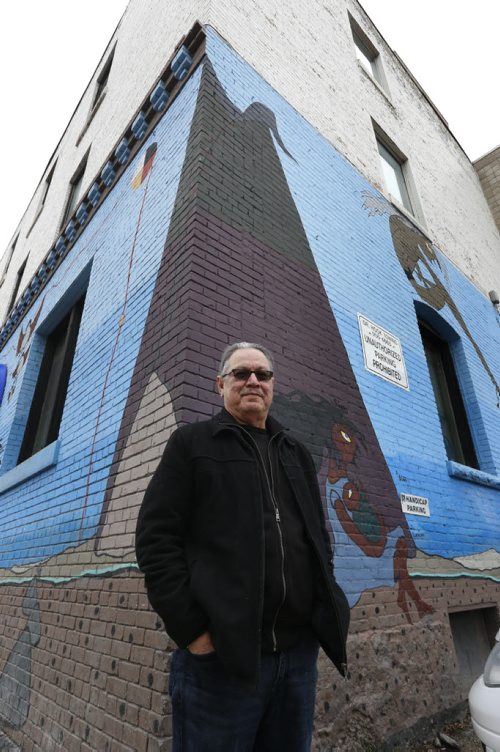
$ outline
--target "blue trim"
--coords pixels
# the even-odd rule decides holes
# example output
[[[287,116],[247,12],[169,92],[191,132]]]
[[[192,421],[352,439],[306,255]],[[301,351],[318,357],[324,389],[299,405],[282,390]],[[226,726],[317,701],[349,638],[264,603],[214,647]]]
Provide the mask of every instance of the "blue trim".
[[[0,477],[0,494],[51,466],[56,464],[58,456],[60,441],[56,440],[33,455]]]
[[[447,469],[450,476],[496,489],[500,491],[500,476],[484,472],[461,464],[450,460],[447,460]]]

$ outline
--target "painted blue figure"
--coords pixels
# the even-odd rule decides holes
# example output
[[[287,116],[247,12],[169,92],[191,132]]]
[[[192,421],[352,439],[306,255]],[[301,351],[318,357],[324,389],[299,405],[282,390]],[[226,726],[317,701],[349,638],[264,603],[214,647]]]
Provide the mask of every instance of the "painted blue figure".
[[[351,606],[355,605],[363,591],[377,587],[398,585],[398,604],[409,622],[411,621],[407,598],[413,601],[421,618],[434,609],[422,600],[407,571],[408,545],[403,527],[398,524],[392,525],[387,516],[383,516],[371,501],[369,496],[358,479],[356,471],[356,456],[359,443],[355,432],[346,424],[336,423],[332,427],[332,455],[329,462],[326,484],[327,510],[334,537],[334,566],[337,579],[345,590]]]
[[[394,570],[394,559],[397,541],[404,535],[400,526],[384,534],[378,520],[375,525],[380,527],[378,532],[364,534],[365,543],[360,541],[362,534],[356,530],[356,515],[362,518],[367,514],[376,519],[376,515],[370,507],[365,494],[360,495],[359,490],[345,476],[332,483],[327,479],[326,490],[328,502],[328,516],[334,536],[334,568],[336,577],[346,593],[351,607],[355,605],[363,591],[384,585],[393,586],[395,581]],[[371,558],[364,562],[364,557],[376,557],[376,567]]]

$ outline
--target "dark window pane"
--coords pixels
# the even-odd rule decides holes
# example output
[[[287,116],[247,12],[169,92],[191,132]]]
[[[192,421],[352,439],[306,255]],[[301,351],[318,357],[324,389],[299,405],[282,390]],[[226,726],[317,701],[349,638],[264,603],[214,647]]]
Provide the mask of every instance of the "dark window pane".
[[[76,345],[83,307],[84,297],[82,297],[48,337],[39,373],[18,462],[24,460],[57,439],[63,411]]]
[[[110,56],[99,76],[97,80],[97,84],[92,104],[92,111],[99,101],[103,93],[107,86],[108,79],[112,64],[114,54],[114,50]]]
[[[446,452],[449,459],[471,467],[479,468],[461,394],[448,344],[437,336],[427,325],[421,322],[420,330],[442,431]]]
[[[27,258],[18,270],[14,287],[9,304],[7,311],[7,316],[14,306],[16,302],[18,296],[19,290],[26,266]]]
[[[85,166],[73,180],[70,185],[70,190],[64,215],[62,225],[65,225],[75,210],[80,194],[85,168]]]
[[[389,150],[383,143],[377,140],[377,144],[380,158],[380,162],[384,179],[388,192],[412,214],[413,210],[408,191],[403,171],[403,165]]]
[[[39,208],[41,209],[44,205],[53,177],[55,169],[56,164],[54,164],[52,168],[45,181],[42,191]]]
[[[2,285],[9,269],[10,265],[15,249],[19,236],[18,234],[15,239],[10,248],[4,268],[2,274],[0,281],[0,285]]]

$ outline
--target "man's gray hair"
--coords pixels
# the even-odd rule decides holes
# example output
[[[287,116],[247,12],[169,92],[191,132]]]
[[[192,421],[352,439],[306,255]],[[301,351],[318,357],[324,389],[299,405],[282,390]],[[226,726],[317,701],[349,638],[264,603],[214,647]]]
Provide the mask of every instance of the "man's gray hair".
[[[262,352],[268,361],[270,370],[273,370],[273,359],[269,350],[264,346],[257,343],[243,342],[237,342],[226,347],[222,354],[219,366],[218,375],[223,375],[227,364],[233,353],[241,349],[254,349]]]

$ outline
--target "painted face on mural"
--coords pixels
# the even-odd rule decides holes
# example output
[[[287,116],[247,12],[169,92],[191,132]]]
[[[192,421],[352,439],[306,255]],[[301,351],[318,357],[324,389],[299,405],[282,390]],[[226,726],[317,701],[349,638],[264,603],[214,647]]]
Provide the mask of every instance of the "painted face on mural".
[[[422,299],[437,309],[442,309],[448,300],[448,294],[440,279],[442,270],[432,244],[421,232],[405,219],[393,214],[390,218],[390,225],[394,246],[400,262],[411,284]]]
[[[357,509],[359,505],[360,494],[358,487],[354,484],[352,482],[348,481],[344,486],[342,490],[342,500],[345,506],[349,511],[353,511]]]
[[[254,372],[245,380],[236,378],[231,371],[238,369],[249,369],[253,371],[266,371],[271,369],[266,357],[260,350],[248,348],[238,350],[232,354],[225,366],[225,375],[216,376],[219,393],[223,398],[225,408],[238,422],[264,428],[266,419],[272,402],[274,378],[268,381],[259,381]]]
[[[348,430],[346,426],[338,423],[335,423],[332,428],[332,439],[335,447],[339,453],[342,462],[347,463],[352,463],[357,447],[357,443],[351,431]]]

